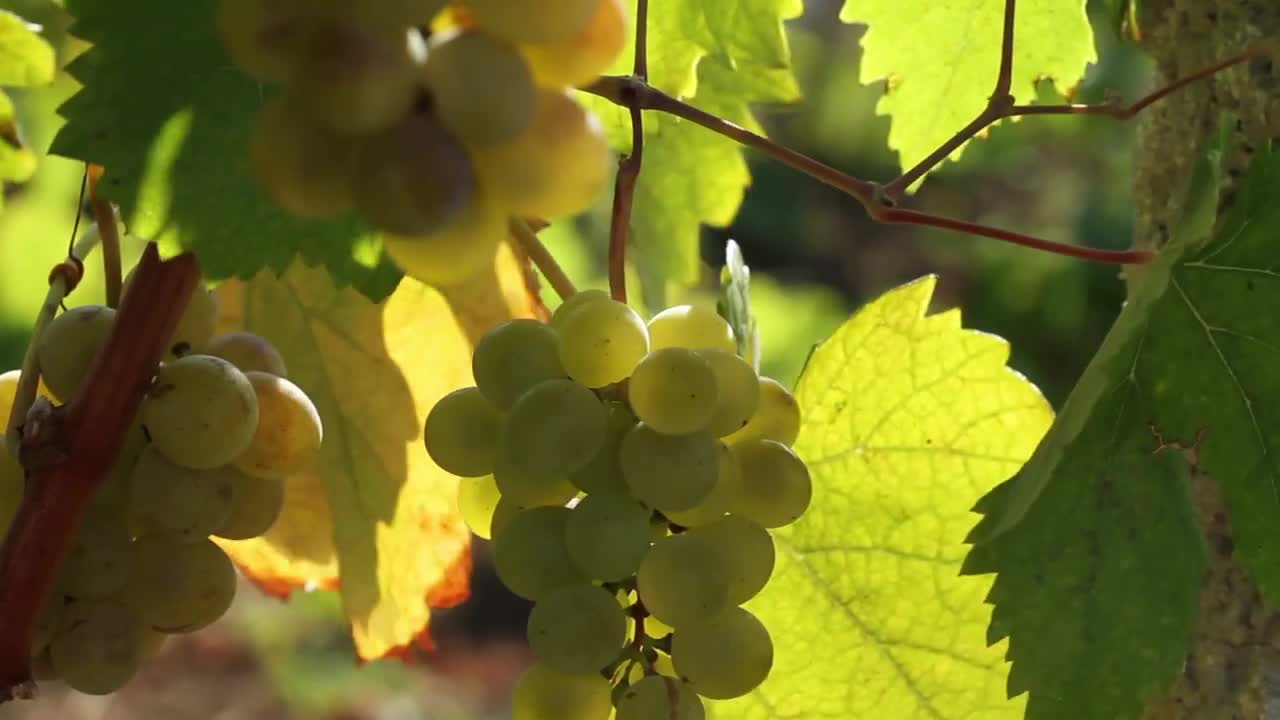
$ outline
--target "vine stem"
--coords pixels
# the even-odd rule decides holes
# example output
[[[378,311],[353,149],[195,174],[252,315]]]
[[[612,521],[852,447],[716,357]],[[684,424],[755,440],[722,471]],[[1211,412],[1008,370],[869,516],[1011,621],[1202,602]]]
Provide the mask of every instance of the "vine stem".
[[[27,475],[23,500],[0,549],[0,688],[0,702],[29,695],[33,689],[29,666],[32,630],[55,585],[57,575],[88,505],[118,456],[154,372],[201,276],[195,257],[187,253],[162,263],[154,243],[146,248],[135,277],[135,288],[121,305],[110,335],[96,356],[82,386],[65,406],[55,408],[45,403],[35,405],[24,428],[20,456]]]
[[[627,303],[626,272],[626,256],[635,192],[643,162],[644,140],[643,114],[641,106],[633,100],[625,104],[629,111],[632,131],[632,141],[630,153],[620,160],[616,176],[611,217],[608,257],[608,272],[611,297],[619,302]],[[647,81],[647,32],[648,0],[637,0],[635,23],[635,45],[633,71],[632,76],[642,82]]]
[[[104,173],[103,166],[90,164],[87,169],[90,202],[96,225],[101,236],[105,281],[106,305],[112,309],[118,308],[122,291],[122,266],[120,240],[115,211],[110,202],[100,197],[98,191],[101,178]]]
[[[552,254],[525,220],[518,218],[512,218],[509,225],[512,237],[531,261],[544,275],[562,301],[568,299],[577,292],[575,285],[557,262]]]

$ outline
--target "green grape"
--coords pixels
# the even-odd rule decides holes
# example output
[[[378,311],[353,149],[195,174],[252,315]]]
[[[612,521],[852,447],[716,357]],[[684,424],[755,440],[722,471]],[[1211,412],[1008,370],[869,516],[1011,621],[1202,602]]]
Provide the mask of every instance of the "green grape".
[[[422,80],[431,94],[435,111],[446,126],[471,148],[509,142],[533,125],[538,96],[529,67],[514,46],[482,31],[453,29],[433,35],[429,44],[427,59],[422,68]]]
[[[285,479],[255,477],[247,474],[232,466],[226,466],[212,471],[229,479],[231,490],[231,502],[227,518],[210,533],[221,538],[233,540],[244,540],[264,535],[272,526],[283,511],[286,492]]]
[[[736,505],[742,492],[742,480],[736,457],[728,446],[717,441],[717,479],[711,492],[692,508],[681,511],[668,511],[664,513],[671,522],[684,527],[691,528],[706,525],[721,519]]]
[[[736,354],[737,347],[732,328],[715,310],[701,306],[681,305],[669,308],[655,315],[648,323],[652,349],[678,347],[694,349],[717,349]]]
[[[60,625],[64,611],[69,601],[62,593],[54,591],[47,599],[32,629],[31,644],[32,653],[39,653],[46,650],[54,634]]]
[[[718,548],[704,537],[687,533],[667,537],[656,542],[641,564],[637,576],[637,589],[646,609],[664,623],[678,630],[686,626],[703,623],[730,607],[728,599],[731,578],[727,569],[721,565],[722,556]]]
[[[557,672],[540,663],[535,663],[522,675],[515,688],[512,700],[512,720],[605,720],[609,717],[611,708],[611,687],[609,682],[598,673],[580,674],[569,674]]]
[[[254,174],[267,193],[280,207],[297,216],[316,219],[334,218],[352,209],[352,174],[357,143],[353,138],[323,128],[311,122],[306,111],[288,94],[270,99],[258,113],[250,141],[249,154]]]
[[[123,687],[139,668],[142,660],[142,629],[135,614],[124,604],[115,600],[87,600],[74,602],[65,608],[61,622],[50,640],[49,653],[54,672],[69,686],[82,693],[97,695],[108,694]]]
[[[474,534],[485,539],[491,539],[492,535],[491,531],[497,508],[502,498],[492,474],[477,478],[465,480],[459,483],[458,496],[458,508],[463,521]]]
[[[218,4],[217,25],[221,42],[235,64],[258,80],[269,82],[284,82],[290,78],[301,61],[306,37],[311,25],[307,11],[308,0],[221,0]]]
[[[716,437],[723,437],[744,428],[755,413],[760,399],[759,378],[751,364],[735,353],[719,349],[704,349],[697,352],[710,366],[715,376],[718,391],[716,407],[707,429]]]
[[[541,90],[537,92],[536,110],[531,123],[523,132],[505,142],[474,147],[472,155],[481,184],[490,191],[516,215],[550,218],[560,218],[580,213],[590,208],[608,186],[614,167],[610,147],[599,119],[572,96],[561,90]]]
[[[776,441],[756,439],[734,445],[733,450],[738,459],[743,481],[743,490],[733,511],[768,528],[777,528],[793,523],[807,510],[812,498],[812,484],[808,467],[786,446]]]
[[[650,547],[650,520],[651,512],[627,496],[607,494],[588,494],[570,513],[566,527],[566,542],[569,553],[579,569],[589,578],[605,581],[617,581],[634,575]]]
[[[756,439],[765,439],[777,441],[789,447],[795,442],[800,429],[801,417],[798,403],[788,390],[777,381],[771,378],[761,377],[759,381],[759,396],[757,408],[746,426],[724,438],[726,442],[734,445]]]
[[[495,536],[493,550],[497,575],[514,594],[535,601],[558,588],[587,580],[573,563],[566,546],[565,529],[570,511],[562,507],[534,507],[517,512]]]
[[[605,441],[607,429],[608,412],[592,391],[570,380],[554,379],[539,384],[521,396],[512,407],[503,425],[494,474],[502,494],[522,504],[534,504],[552,488],[564,488],[569,474],[587,465]]]
[[[545,0],[536,3],[516,2],[509,0],[461,0],[460,5],[471,13],[476,25],[514,43],[549,42],[571,38],[587,24],[598,0]]]
[[[604,589],[585,583],[561,588],[547,594],[534,605],[527,622],[527,637],[535,658],[549,668],[566,673],[590,673],[599,671],[618,657],[626,639],[627,617],[613,596]]]
[[[143,525],[174,534],[179,541],[193,542],[208,536],[221,526],[229,516],[233,500],[233,486],[230,477],[219,469],[191,469],[173,463],[151,447],[140,455],[131,477],[131,513]]]
[[[358,151],[354,168],[353,195],[356,208],[372,225],[385,232],[399,236],[423,236],[443,229],[460,216],[477,191],[475,175],[465,149],[457,138],[430,112],[415,112],[388,129],[367,139]]]
[[[583,467],[571,473],[568,478],[573,485],[587,493],[608,493],[627,494],[629,489],[623,476],[619,459],[622,440],[629,431],[637,425],[637,420],[625,402],[611,402],[606,404],[608,415],[605,438],[593,458]]]
[[[65,402],[70,401],[88,373],[97,353],[105,343],[111,331],[115,317],[115,311],[104,306],[89,305],[72,308],[57,316],[45,329],[36,342],[36,355],[43,381],[56,398]]]
[[[773,664],[773,645],[768,631],[756,617],[744,609],[736,607],[706,623],[676,629],[672,637],[672,659],[678,674],[689,683],[698,694],[713,699],[726,700],[743,696],[755,689],[767,678]]]
[[[551,42],[523,45],[521,49],[540,87],[579,87],[593,81],[609,68],[626,46],[629,33],[627,11],[621,0],[597,0],[595,9],[586,25],[577,33],[571,37]]]
[[[192,543],[176,543],[162,535],[138,537],[132,544],[129,567],[124,593],[127,604],[134,609],[145,626],[169,634],[192,632],[206,626],[221,617],[230,606],[235,594],[237,578],[234,567],[223,551],[207,539]]]
[[[776,552],[772,538],[768,531],[752,521],[736,515],[729,515],[711,524],[692,529],[688,535],[695,535],[718,551],[721,556],[721,564],[729,577],[728,600],[731,605],[741,605],[757,595],[766,586],[775,566]]]
[[[551,327],[558,332],[562,330],[566,318],[580,307],[586,304],[611,300],[609,293],[599,289],[585,289],[577,292],[564,301],[553,313],[550,323]]]
[[[620,453],[620,464],[625,479],[633,495],[646,505],[664,512],[687,510],[695,507],[709,496],[715,487],[719,473],[716,441],[709,433],[700,432],[683,435],[668,435],[658,432],[642,423],[626,434],[622,443]]]
[[[588,387],[597,388],[619,382],[627,378],[638,363],[648,352],[648,339],[643,322],[635,311],[626,305],[610,299],[601,299],[597,301],[584,301],[566,317],[560,329],[560,360],[571,378]]]
[[[193,290],[176,329],[169,339],[166,359],[171,359],[195,352],[205,352],[215,332],[218,311],[214,294],[200,283]],[[122,299],[128,296],[136,270],[136,267],[127,274],[123,284]]]
[[[682,435],[706,429],[717,408],[718,392],[715,375],[709,363],[695,352],[684,348],[669,347],[650,352],[634,369],[628,385],[628,396],[639,419],[652,429],[665,434]]]
[[[383,236],[384,249],[393,261],[408,275],[424,283],[438,287],[454,286],[471,279],[493,266],[500,244],[507,236],[508,230],[506,210],[483,193],[472,193],[471,201],[445,226],[429,234],[416,236]]]
[[[61,593],[76,599],[107,597],[121,591],[127,578],[130,544],[126,523],[111,514],[91,511],[78,530],[72,546],[60,570],[58,586]]]
[[[623,693],[617,704],[616,720],[663,720],[670,718],[681,720],[705,720],[705,708],[697,693],[686,683],[673,677],[658,675],[650,675],[629,687]]]
[[[304,391],[288,380],[271,374],[255,371],[244,372],[253,387],[258,407],[258,423],[251,445],[233,461],[235,466],[243,472],[258,477],[283,477],[297,473],[309,467],[318,457],[323,437],[323,426],[317,409]]]
[[[559,338],[555,331],[545,323],[530,319],[515,319],[503,323],[487,332],[475,346],[472,362],[472,371],[478,388],[494,405],[503,410],[509,410],[519,397],[540,383],[548,380],[567,377],[559,357]]]
[[[243,372],[258,371],[282,377],[287,376],[287,368],[282,356],[272,343],[265,338],[250,332],[236,331],[214,337],[206,349],[207,354],[220,357],[230,362]]]
[[[474,386],[453,391],[439,400],[428,414],[424,430],[424,444],[433,461],[447,472],[463,477],[480,477],[493,472],[502,421],[502,415]]]
[[[523,506],[507,498],[500,498],[495,507],[489,526],[490,538],[494,542],[510,523],[511,519],[518,513],[531,507],[563,507],[563,504],[531,506]]]
[[[229,463],[248,449],[254,438],[258,423],[258,406],[254,388],[249,379],[232,364],[220,358],[204,355],[188,355],[160,367],[141,410],[141,419],[154,448],[171,461],[184,467],[210,469]]]

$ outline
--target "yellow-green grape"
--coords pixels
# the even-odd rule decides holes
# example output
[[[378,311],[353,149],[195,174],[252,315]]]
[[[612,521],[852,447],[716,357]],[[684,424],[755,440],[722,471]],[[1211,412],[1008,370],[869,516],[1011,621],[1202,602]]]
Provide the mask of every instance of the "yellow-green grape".
[[[284,359],[272,343],[265,338],[250,332],[234,331],[214,337],[206,348],[207,354],[223,358],[232,363],[243,372],[258,371],[282,377],[287,377],[287,369]]]
[[[637,364],[648,352],[648,337],[643,322],[635,311],[626,305],[610,299],[584,302],[565,318],[560,330],[560,356],[562,364],[572,379],[588,387],[601,387],[619,382],[628,377]]]
[[[140,537],[133,542],[130,555],[129,572],[124,591],[124,598],[145,626],[169,634],[192,632],[206,626],[221,617],[231,605],[236,589],[236,573],[231,562],[221,549],[207,539],[192,543],[177,543],[162,535]]]
[[[296,106],[289,96],[281,95],[270,100],[258,113],[250,142],[249,154],[254,174],[269,196],[285,210],[300,217],[320,219],[336,217],[350,210],[353,204],[352,189],[352,171],[357,143],[353,138],[322,128],[307,117],[307,111]]]
[[[0,537],[4,536],[21,503],[25,486],[25,473],[23,468],[3,443],[0,443]],[[12,409],[17,389],[19,371],[15,370],[0,374],[0,427],[7,427],[8,419]]]
[[[727,436],[746,427],[758,407],[760,394],[758,376],[751,364],[735,353],[719,349],[704,349],[697,352],[710,366],[715,376],[718,390],[717,405],[707,429],[717,437]]]
[[[535,663],[522,675],[515,688],[512,700],[512,720],[607,720],[611,710],[611,684],[597,672],[586,674],[568,674],[555,671],[541,663]]]
[[[422,79],[432,98],[434,110],[444,124],[470,147],[480,147],[510,142],[533,124],[537,105],[537,93],[529,67],[516,48],[508,42],[477,29],[454,29],[433,35],[429,43],[427,59],[422,68]]]
[[[61,621],[49,644],[50,660],[58,677],[79,692],[96,695],[108,694],[124,686],[140,666],[142,659],[142,628],[135,614],[124,604],[116,600],[86,600],[72,603],[65,608]]]
[[[491,539],[491,530],[497,506],[502,498],[492,474],[477,478],[469,479],[459,482],[458,497],[458,510],[464,522],[475,535],[485,539]]]
[[[205,355],[189,355],[161,366],[142,406],[141,418],[153,447],[171,461],[184,467],[210,469],[229,463],[246,451],[252,442],[258,425],[258,403],[253,386],[245,374],[224,359]]]
[[[142,453],[135,466],[131,478],[131,513],[141,524],[171,533],[180,541],[193,542],[211,535],[229,516],[233,500],[232,479],[218,469],[197,470],[177,465],[159,453],[152,447]]]
[[[310,15],[307,11],[308,0],[222,0],[218,3],[217,26],[221,42],[235,64],[258,80],[269,82],[283,82],[288,80],[302,60],[304,43],[311,26]]]
[[[736,354],[737,347],[732,328],[715,310],[701,306],[681,305],[669,308],[655,315],[648,323],[652,349],[679,347],[695,349],[717,349]]]
[[[276,375],[255,371],[244,372],[253,387],[259,412],[257,428],[250,446],[235,459],[234,465],[243,472],[259,477],[284,477],[304,470],[318,457],[323,437],[323,427],[318,411],[306,393],[290,381]]]
[[[503,143],[474,147],[472,155],[481,183],[516,215],[550,218],[570,216],[588,210],[608,186],[614,166],[608,142],[599,119],[571,96],[560,90],[540,90],[537,94],[536,111],[531,124],[520,134]]]
[[[734,607],[708,622],[677,628],[672,637],[672,659],[678,674],[688,682],[699,695],[714,699],[725,700],[740,697],[752,691],[767,678],[773,664],[773,645],[768,631],[756,617],[744,609]]]
[[[585,26],[599,0],[546,0],[537,3],[515,2],[508,0],[464,0],[459,4],[470,12],[477,26],[515,43],[549,42],[571,38]]]
[[[127,578],[130,543],[126,524],[112,514],[91,511],[78,530],[72,547],[60,570],[58,586],[59,592],[77,599],[106,597],[115,594],[122,589]]]
[[[608,415],[604,406],[591,390],[570,380],[554,379],[539,384],[521,396],[511,408],[503,424],[494,474],[502,494],[521,504],[533,504],[544,497],[549,488],[567,485],[569,474],[588,464],[605,441]]]
[[[433,461],[447,472],[462,477],[480,477],[493,472],[503,415],[474,386],[454,391],[440,399],[429,412],[424,429],[424,444]]]
[[[626,638],[627,616],[609,591],[586,583],[561,588],[547,594],[534,605],[527,622],[527,638],[536,659],[549,668],[566,673],[596,673],[616,659],[621,652]]]
[[[792,394],[779,382],[771,378],[761,377],[759,381],[759,397],[756,410],[745,427],[723,438],[730,444],[737,444],[756,439],[774,440],[788,446],[794,443],[799,433],[801,422],[799,406]]]
[[[718,392],[715,375],[709,363],[694,351],[685,348],[669,347],[649,352],[634,369],[628,385],[628,396],[638,418],[652,429],[662,433],[677,435],[687,434],[706,429],[717,408]]]
[[[127,517],[131,496],[131,482],[135,465],[149,444],[141,423],[135,419],[128,428],[121,449],[112,466],[107,477],[93,497],[93,508],[110,508],[123,517]]]
[[[605,438],[595,455],[586,465],[570,474],[569,479],[574,486],[588,493],[606,493],[627,494],[629,490],[622,473],[620,458],[621,443],[626,434],[635,427],[638,421],[625,402],[611,402],[606,404],[608,415]]]
[[[559,337],[551,327],[536,320],[522,318],[504,322],[486,333],[475,346],[472,361],[472,371],[478,388],[494,405],[503,410],[509,410],[517,399],[538,384],[547,380],[567,377],[559,357]]]
[[[730,581],[727,569],[721,565],[722,556],[717,547],[704,538],[687,533],[667,537],[656,542],[641,564],[637,576],[637,587],[640,599],[650,614],[677,630],[690,625],[704,623],[731,606],[728,600]]]
[[[43,381],[56,398],[65,402],[70,400],[89,372],[92,363],[111,331],[115,317],[115,311],[105,306],[88,305],[72,308],[57,316],[45,329],[37,341],[36,353]]]
[[[578,308],[589,303],[611,300],[608,292],[598,289],[586,289],[573,294],[559,306],[555,309],[550,322],[551,327],[557,331],[562,330],[565,319]]]
[[[622,0],[596,0],[596,6],[587,24],[574,36],[557,41],[525,45],[521,48],[539,85],[543,87],[579,87],[592,81],[608,69],[626,46],[629,30],[627,11]]]
[[[497,574],[507,588],[519,596],[536,601],[553,590],[588,580],[573,563],[566,546],[565,531],[570,510],[562,507],[535,507],[517,512],[494,537],[493,550]]]
[[[717,442],[718,469],[716,482],[711,492],[691,509],[680,511],[668,511],[663,514],[673,523],[688,528],[706,525],[721,519],[736,505],[742,492],[742,479],[736,456],[726,444]]]
[[[769,528],[777,528],[793,523],[807,510],[812,498],[812,483],[808,468],[788,447],[772,440],[752,440],[733,445],[733,451],[737,457],[742,476],[743,490],[732,511]]]
[[[616,706],[616,720],[658,720],[672,718],[683,720],[705,720],[705,708],[697,693],[686,683],[674,677],[659,675],[651,675],[632,685],[623,692]]]
[[[773,571],[776,557],[776,550],[771,536],[768,531],[752,521],[736,515],[729,515],[711,524],[693,529],[689,533],[706,542],[720,553],[723,567],[729,577],[728,600],[731,605],[741,605],[757,595],[766,585]]]
[[[715,487],[719,473],[717,442],[709,433],[700,432],[683,435],[669,435],[658,432],[642,423],[630,431],[623,439],[620,454],[621,469],[632,495],[650,507],[664,512],[689,510],[705,500]]]
[[[231,490],[231,502],[227,517],[210,534],[230,540],[243,540],[261,536],[269,530],[283,511],[286,488],[285,480],[281,478],[268,478],[251,476],[232,466],[226,466],[212,471],[229,479]]]
[[[166,359],[170,359],[188,354],[205,352],[215,332],[218,311],[214,294],[200,283],[194,288],[177,326],[169,341]],[[126,275],[123,285],[122,298],[127,297],[136,272],[136,267]]]
[[[517,514],[532,507],[541,507],[539,506],[522,506],[508,498],[500,498],[496,505],[490,522],[489,535],[490,539],[494,541],[499,537]],[[562,507],[563,503],[553,505],[544,505],[548,507]]]
[[[389,235],[384,237],[384,249],[393,261],[408,275],[422,282],[438,287],[454,286],[475,277],[494,264],[499,245],[507,236],[508,228],[506,211],[481,191],[472,194],[470,202],[445,226],[429,234],[416,236],[401,236]]]
[[[65,610],[69,602],[64,594],[54,591],[47,599],[32,629],[31,646],[32,653],[39,653],[46,650],[54,634],[59,627]]]
[[[570,556],[585,575],[595,580],[616,581],[634,575],[650,546],[650,512],[630,497],[603,493],[588,495],[571,510],[566,527],[566,543]]]
[[[460,216],[478,190],[471,163],[461,142],[430,112],[417,112],[404,118],[394,126],[367,139],[357,153],[354,168],[353,196],[356,208],[372,225],[389,234],[400,236],[423,236],[443,229]]]

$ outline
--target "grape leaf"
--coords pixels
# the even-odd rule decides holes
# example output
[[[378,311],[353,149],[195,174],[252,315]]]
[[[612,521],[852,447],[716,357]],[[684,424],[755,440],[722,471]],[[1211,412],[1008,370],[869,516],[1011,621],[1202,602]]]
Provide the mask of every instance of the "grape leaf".
[[[1180,670],[1198,607],[1205,549],[1192,513],[1181,461],[1160,447],[1191,448],[1200,469],[1221,485],[1228,507],[1236,553],[1270,603],[1280,602],[1280,547],[1273,540],[1280,521],[1280,380],[1273,371],[1280,344],[1280,319],[1265,310],[1280,301],[1274,238],[1280,231],[1280,153],[1266,149],[1258,155],[1230,210],[1211,235],[1181,234],[1141,276],[1110,334],[1068,401],[1058,422],[1021,474],[979,504],[985,517],[971,536],[977,542],[965,570],[998,573],[993,592],[992,638],[1010,637],[1011,692],[1029,691],[1028,718],[1138,718],[1145,699],[1164,688]]]
[[[247,283],[232,281],[218,289],[224,328],[242,327],[276,342],[288,364],[290,377],[312,397],[324,421],[325,437],[318,465],[311,473],[292,480],[286,513],[264,538],[226,544],[238,564],[263,588],[280,595],[302,585],[340,589],[359,655],[366,660],[399,653],[412,643],[423,643],[431,606],[455,605],[468,595],[470,534],[455,510],[457,479],[432,464],[422,444],[422,426],[428,409],[444,394],[472,382],[470,356],[474,341],[496,322],[541,310],[526,283],[525,269],[504,246],[494,274],[450,290],[448,296],[408,278],[384,303],[374,304],[350,290],[336,289],[322,270],[295,263],[281,278],[265,271]]]
[[[297,219],[276,207],[260,188],[249,167],[248,142],[255,113],[265,102],[267,90],[233,66],[216,38],[214,16],[217,1],[120,0],[109,4],[88,0],[68,0],[68,9],[77,17],[72,31],[95,46],[67,68],[85,87],[60,109],[67,122],[54,140],[51,152],[106,166],[101,193],[120,205],[131,232],[157,241],[167,254],[184,249],[197,252],[205,275],[211,278],[248,277],[265,267],[282,273],[297,255],[309,264],[324,266],[342,286],[350,284],[374,301],[393,291],[401,274],[381,256],[378,237],[352,215],[340,220],[320,222]]]
[[[30,25],[14,12],[0,10],[0,87],[25,87],[43,85],[52,81],[56,70],[55,53],[49,43],[39,35],[38,28]],[[8,95],[0,90],[0,183],[28,181],[35,173],[37,162],[36,156],[24,142],[18,125],[13,103]],[[0,197],[0,208],[4,198]]]
[[[1006,365],[1009,345],[997,337],[961,328],[959,311],[925,315],[937,281],[928,277],[891,291],[862,309],[815,351],[796,389],[805,422],[795,448],[810,466],[814,483],[813,505],[797,524],[775,531],[779,562],[767,589],[748,605],[772,630],[776,653],[771,678],[753,695],[718,706],[716,716],[744,720],[766,718],[1020,718],[1023,702],[1005,700],[1003,648],[986,646],[983,598],[991,583],[958,575],[973,501],[1018,470],[1051,422],[1052,412],[1038,390]]]
[[[887,79],[887,92],[877,105],[878,113],[891,116],[889,146],[898,152],[902,168],[911,168],[982,112],[994,87],[1000,58],[1004,3],[997,0],[955,0],[943,3],[926,0],[883,2],[876,0],[847,0],[840,17],[846,22],[870,25],[862,42],[864,51],[860,73],[863,84]],[[1086,0],[1024,0],[1017,5],[1011,93],[1022,105],[1036,100],[1036,83],[1051,78],[1066,93],[1082,78],[1086,64],[1096,60],[1091,29],[1085,10]],[[962,145],[949,158],[958,159],[964,150]]]

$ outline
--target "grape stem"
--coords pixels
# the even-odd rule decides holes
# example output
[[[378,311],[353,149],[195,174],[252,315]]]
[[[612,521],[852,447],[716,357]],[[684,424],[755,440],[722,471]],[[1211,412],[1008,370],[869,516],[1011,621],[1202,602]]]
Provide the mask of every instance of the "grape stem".
[[[29,664],[32,630],[54,587],[58,572],[84,513],[118,455],[141,404],[147,386],[199,280],[199,268],[194,255],[185,254],[163,263],[153,243],[143,253],[131,291],[119,310],[112,331],[95,358],[84,383],[67,405],[54,408],[45,401],[34,406],[33,420],[24,425],[20,455],[27,477],[23,500],[0,549],[0,693],[0,702],[33,693]]]
[[[624,105],[629,109],[632,131],[631,152],[620,160],[616,176],[611,218],[608,257],[608,271],[611,296],[618,302],[627,302],[626,274],[626,256],[635,192],[643,162],[644,136],[642,107],[637,103],[631,102]],[[635,45],[632,77],[642,82],[647,82],[647,28],[648,0],[637,0],[635,23]]]
[[[122,291],[122,267],[120,241],[115,211],[111,203],[100,196],[98,191],[101,178],[104,173],[103,166],[90,164],[87,168],[87,173],[91,208],[101,238],[105,281],[106,305],[113,309],[118,308]]]
[[[562,300],[566,300],[577,292],[574,284],[539,238],[527,221],[519,218],[512,218],[510,222],[510,233],[523,252],[542,273]]]

